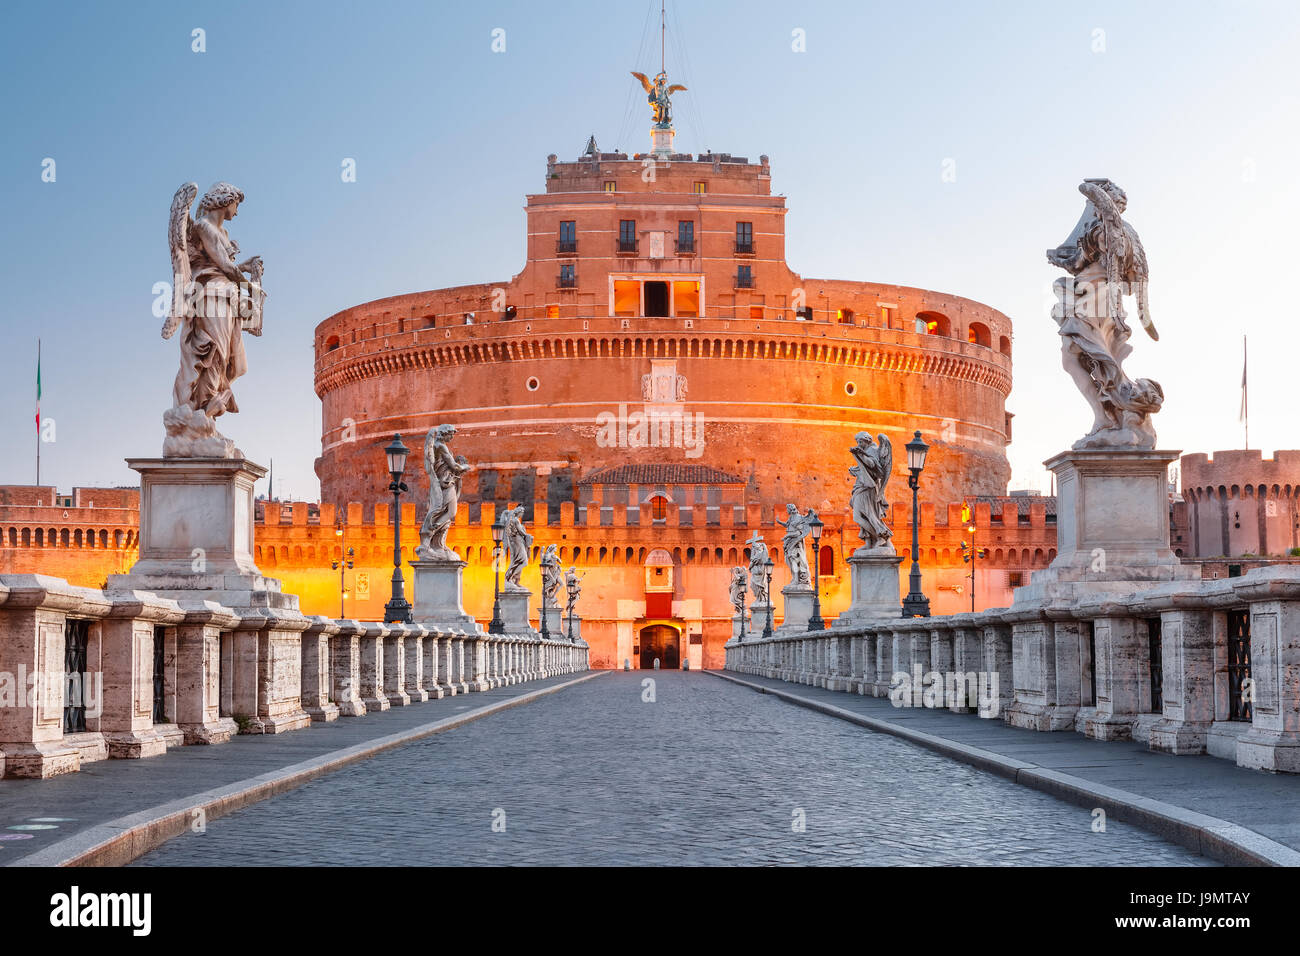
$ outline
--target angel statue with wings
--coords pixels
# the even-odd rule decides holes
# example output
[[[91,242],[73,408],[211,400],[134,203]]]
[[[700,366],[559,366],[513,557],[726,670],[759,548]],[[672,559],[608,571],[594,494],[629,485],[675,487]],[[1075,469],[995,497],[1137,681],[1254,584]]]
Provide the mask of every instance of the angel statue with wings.
[[[732,568],[729,592],[729,597],[737,615],[743,616],[745,608],[745,597],[749,582],[747,570],[743,567],[738,566]]]
[[[224,223],[234,218],[245,194],[230,183],[217,182],[200,199],[196,218],[189,214],[198,191],[195,183],[182,184],[173,197],[169,218],[168,237],[173,269],[172,304],[161,331],[165,340],[180,330],[181,359],[173,390],[173,407],[163,415],[167,432],[163,457],[239,457],[232,442],[217,432],[213,421],[223,413],[239,411],[231,389],[233,381],[248,370],[241,332],[261,335],[264,294],[262,287],[263,263],[257,255],[238,262],[239,246],[227,233]]]
[[[1059,302],[1052,312],[1062,339],[1062,362],[1094,412],[1093,428],[1074,448],[1119,447],[1154,449],[1156,437],[1150,416],[1160,409],[1164,396],[1160,384],[1147,378],[1132,380],[1123,372],[1122,361],[1132,352],[1123,301],[1125,294],[1135,297],[1139,321],[1153,340],[1159,339],[1147,306],[1148,266],[1143,246],[1133,227],[1122,218],[1127,202],[1124,191],[1108,179],[1087,179],[1078,188],[1087,200],[1083,214],[1066,241],[1047,252],[1048,262],[1069,272],[1072,278],[1058,278],[1053,287]]]
[[[892,532],[885,520],[888,510],[885,491],[892,469],[893,456],[891,441],[881,432],[874,443],[869,432],[863,431],[855,436],[856,444],[850,450],[857,463],[849,468],[849,473],[855,478],[850,500],[853,519],[857,523],[864,549],[889,548],[892,552],[891,542]]]
[[[678,84],[668,85],[666,73],[661,71],[652,82],[644,73],[631,71],[631,75],[638,79],[647,93],[647,101],[651,105],[655,128],[666,129],[671,128],[671,95],[675,92],[688,90],[686,86]]]
[[[749,575],[751,591],[754,597],[753,604],[760,606],[768,604],[768,583],[766,563],[769,559],[769,552],[765,542],[760,536],[758,531],[754,531],[749,539],[745,542],[750,548]]]
[[[543,608],[558,608],[556,597],[562,582],[562,573],[556,544],[550,544],[544,548],[539,561],[542,578],[542,584]]]
[[[574,615],[577,602],[581,594],[580,579],[586,575],[578,575],[576,566],[571,566],[565,576],[565,582],[567,597],[566,611],[571,620]]]
[[[504,512],[503,542],[509,555],[509,564],[505,574],[504,591],[528,591],[526,587],[522,585],[520,580],[523,570],[528,564],[534,538],[525,529],[522,518],[525,508],[521,505]]]
[[[429,560],[459,560],[456,552],[448,547],[446,540],[448,532],[455,519],[461,491],[463,475],[472,469],[464,456],[452,456],[448,443],[455,434],[455,425],[443,424],[430,429],[426,434],[424,446],[424,464],[429,483],[427,510],[420,529],[420,544],[415,552],[418,558]]]
[[[809,523],[817,514],[811,507],[807,513],[801,514],[795,504],[791,503],[787,505],[787,522],[776,518],[776,523],[786,528],[783,538],[783,546],[784,558],[791,578],[789,587],[812,589],[811,577],[804,545],[804,540],[810,531]]]

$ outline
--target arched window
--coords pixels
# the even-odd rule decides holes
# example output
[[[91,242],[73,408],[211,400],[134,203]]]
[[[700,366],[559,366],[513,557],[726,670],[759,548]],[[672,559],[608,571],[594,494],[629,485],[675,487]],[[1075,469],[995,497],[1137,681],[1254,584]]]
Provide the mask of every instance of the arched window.
[[[1010,356],[1011,354],[1011,341],[1009,337],[1004,335],[999,337],[999,351],[1003,354]]]
[[[991,349],[991,334],[989,329],[985,324],[978,322],[971,322],[968,328],[968,342],[974,344]]]
[[[947,316],[935,311],[926,311],[917,313],[917,332],[946,337],[951,337],[951,323]]]
[[[666,520],[667,514],[667,499],[662,495],[656,494],[651,499],[651,514],[653,519],[657,521]]]
[[[336,350],[340,344],[340,340],[338,335],[333,335],[328,337],[325,344],[326,350],[331,351]]]
[[[822,576],[830,576],[834,574],[834,549],[829,545],[822,545],[819,551],[819,574]]]

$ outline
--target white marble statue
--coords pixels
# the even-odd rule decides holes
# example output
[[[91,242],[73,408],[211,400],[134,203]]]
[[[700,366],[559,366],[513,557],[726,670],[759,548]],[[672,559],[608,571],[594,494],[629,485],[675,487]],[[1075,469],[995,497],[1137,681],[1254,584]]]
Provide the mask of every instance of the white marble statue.
[[[504,512],[503,544],[509,557],[509,564],[505,573],[504,591],[529,591],[520,581],[523,570],[528,565],[534,537],[525,530],[522,518],[525,507],[521,505]]]
[[[863,431],[856,434],[856,444],[850,450],[857,463],[849,468],[849,472],[855,478],[850,500],[853,519],[857,524],[864,549],[891,548],[892,532],[885,521],[888,511],[885,491],[893,466],[892,444],[887,436],[881,432],[874,443],[869,432]]]
[[[811,578],[803,541],[809,533],[809,523],[816,514],[812,508],[805,514],[801,514],[795,504],[791,503],[787,505],[787,521],[776,519],[776,523],[784,527],[783,544],[784,557],[790,576],[790,586],[812,589]]]
[[[1154,449],[1156,437],[1150,417],[1161,408],[1164,393],[1158,383],[1149,379],[1129,379],[1121,365],[1132,350],[1123,299],[1126,294],[1135,297],[1139,321],[1153,340],[1158,338],[1147,303],[1148,266],[1142,244],[1133,227],[1121,218],[1126,208],[1126,193],[1108,179],[1087,179],[1078,188],[1087,200],[1082,216],[1065,242],[1047,252],[1048,262],[1069,272],[1073,278],[1059,278],[1053,285],[1059,301],[1053,312],[1062,340],[1062,362],[1094,412],[1093,429],[1073,447]]]
[[[562,574],[556,544],[549,544],[543,550],[539,561],[542,578],[543,608],[558,608],[556,597],[562,582]]]
[[[768,584],[766,563],[769,558],[769,550],[757,531],[754,531],[746,543],[750,548],[749,575],[751,592],[753,593],[755,605],[766,605],[768,601]]]
[[[235,217],[245,194],[229,183],[217,182],[200,199],[197,218],[189,214],[198,190],[195,183],[184,183],[174,195],[169,216],[168,238],[173,270],[173,299],[161,332],[165,340],[180,330],[180,367],[173,386],[172,407],[164,413],[165,437],[163,451],[164,458],[243,457],[233,443],[216,430],[215,419],[228,412],[238,412],[231,384],[248,370],[241,333],[261,335],[264,294],[262,287],[263,263],[257,255],[238,262],[239,248],[223,224]]]
[[[463,475],[472,469],[464,456],[452,456],[448,443],[455,434],[455,427],[450,424],[443,424],[430,429],[426,434],[424,446],[424,465],[429,483],[426,514],[420,529],[420,544],[416,550],[417,558],[428,560],[459,560],[457,555],[446,543],[447,534],[455,519],[460,497]]]
[[[738,566],[732,568],[729,595],[734,608],[737,615],[743,615],[745,608],[745,595],[749,584],[747,570],[743,567]]]
[[[565,583],[567,595],[566,613],[571,619],[574,615],[577,601],[581,594],[580,579],[586,575],[577,575],[576,566],[571,566],[565,577]]]

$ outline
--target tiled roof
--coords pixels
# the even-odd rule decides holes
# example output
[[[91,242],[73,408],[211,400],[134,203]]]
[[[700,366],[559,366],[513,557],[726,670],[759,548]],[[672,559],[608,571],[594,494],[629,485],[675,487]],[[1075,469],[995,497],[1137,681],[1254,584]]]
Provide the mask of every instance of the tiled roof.
[[[744,484],[745,479],[707,466],[695,464],[657,464],[631,464],[615,466],[591,473],[579,481],[581,485],[599,484],[618,485],[694,485],[717,484]]]

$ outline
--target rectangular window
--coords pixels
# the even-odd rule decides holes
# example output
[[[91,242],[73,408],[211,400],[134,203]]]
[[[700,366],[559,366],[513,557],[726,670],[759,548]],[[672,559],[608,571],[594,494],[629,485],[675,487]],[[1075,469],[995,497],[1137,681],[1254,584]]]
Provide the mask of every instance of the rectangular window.
[[[618,247],[618,252],[635,252],[637,247],[636,230],[636,224],[635,220],[620,220]]]
[[[559,236],[557,244],[557,252],[576,252],[576,221],[560,221]]]
[[[558,284],[560,288],[571,288],[575,286],[575,267],[571,262],[560,266],[559,280]]]
[[[605,192],[616,192],[616,181],[604,181],[603,187]]]
[[[748,265],[741,265],[737,267],[736,283],[736,287],[744,289],[753,288],[752,267]]]
[[[546,317],[549,319],[558,319],[560,316],[560,309],[559,305],[547,305]]]
[[[702,195],[706,193],[706,182],[698,181],[694,183],[694,193],[698,195]]]
[[[693,254],[695,250],[694,221],[679,221],[678,235],[677,240],[677,252],[679,255],[684,254]]]
[[[1250,643],[1250,613],[1248,609],[1228,611],[1227,615],[1227,660],[1229,703],[1229,720],[1248,722],[1253,721],[1253,709],[1250,695],[1243,692],[1251,676]]]
[[[749,309],[750,318],[751,320],[760,321],[763,319],[764,309],[763,305],[751,305]]]
[[[640,314],[640,283],[633,280],[614,280],[614,315],[620,317],[632,317]]]
[[[735,253],[740,254],[752,254],[754,250],[753,241],[753,228],[751,222],[737,222],[736,227]]]
[[[673,283],[674,310],[677,317],[699,317],[699,281],[678,280]]]

